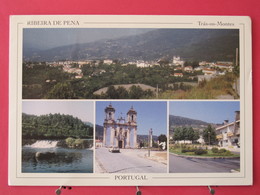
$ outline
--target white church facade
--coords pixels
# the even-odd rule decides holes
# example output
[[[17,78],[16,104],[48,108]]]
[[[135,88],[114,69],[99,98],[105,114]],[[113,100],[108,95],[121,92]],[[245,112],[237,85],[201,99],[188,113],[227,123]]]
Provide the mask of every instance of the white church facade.
[[[130,148],[136,148],[138,147],[137,140],[137,113],[132,106],[127,113],[126,119],[122,117],[122,116],[117,119],[115,119],[115,109],[111,104],[105,108],[105,118],[103,128],[104,126],[103,137],[103,146],[106,147]]]

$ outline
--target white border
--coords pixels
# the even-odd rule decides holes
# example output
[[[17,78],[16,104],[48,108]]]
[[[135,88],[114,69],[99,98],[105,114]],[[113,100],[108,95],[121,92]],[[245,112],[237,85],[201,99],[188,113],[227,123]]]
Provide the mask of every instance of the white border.
[[[128,16],[124,15],[120,16],[112,15],[107,16],[103,15],[33,15],[29,16],[10,16],[10,54],[9,77],[9,185],[44,185],[87,186],[132,186],[136,185],[141,186],[177,186],[181,185],[185,186],[204,185],[252,185],[252,86],[252,67],[251,34],[251,21],[249,17],[243,16]],[[140,181],[140,180],[115,181],[114,174],[99,174],[95,173],[87,174],[55,174],[21,173],[21,163],[18,163],[21,158],[21,105],[22,99],[21,95],[22,85],[22,28],[169,28],[214,29],[240,29],[240,100],[241,122],[241,127],[244,127],[244,131],[241,131],[241,138],[245,138],[241,142],[243,150],[241,152],[241,169],[239,173],[191,173],[185,174],[181,173],[145,174],[148,179]],[[67,21],[65,20],[79,21],[79,25],[74,26],[62,25],[30,25],[29,21]],[[217,26],[218,21],[225,23],[232,23],[232,26]],[[199,21],[210,24],[206,26],[200,26]],[[134,176],[141,174],[125,174]],[[206,101],[204,100],[194,100],[197,101]],[[173,100],[177,102],[182,100]]]

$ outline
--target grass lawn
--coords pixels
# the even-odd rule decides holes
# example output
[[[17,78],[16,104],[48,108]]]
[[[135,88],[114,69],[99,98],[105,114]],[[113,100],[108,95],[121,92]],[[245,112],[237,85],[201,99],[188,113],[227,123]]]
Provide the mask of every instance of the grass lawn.
[[[170,152],[178,155],[190,156],[203,157],[240,157],[240,155],[238,154],[234,154],[229,151],[221,153],[213,153],[211,149],[207,150],[207,154],[196,155],[195,152],[182,152],[182,149],[180,148],[176,148],[170,147]]]

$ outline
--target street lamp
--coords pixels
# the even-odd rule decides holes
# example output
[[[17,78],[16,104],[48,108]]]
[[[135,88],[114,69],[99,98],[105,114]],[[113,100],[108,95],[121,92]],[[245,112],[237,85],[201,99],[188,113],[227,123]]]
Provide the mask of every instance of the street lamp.
[[[152,139],[152,129],[150,129],[148,133],[148,157],[150,157],[150,146]]]

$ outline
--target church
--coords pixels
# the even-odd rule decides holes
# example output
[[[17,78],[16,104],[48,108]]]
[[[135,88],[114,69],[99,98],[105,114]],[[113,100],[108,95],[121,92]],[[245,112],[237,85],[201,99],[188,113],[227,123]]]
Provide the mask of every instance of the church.
[[[137,148],[137,121],[136,123],[137,117],[137,113],[132,106],[127,113],[127,119],[123,118],[122,116],[117,119],[115,119],[115,109],[111,104],[105,108],[105,118],[103,128],[104,126],[103,139],[103,146],[106,147],[130,148]]]

